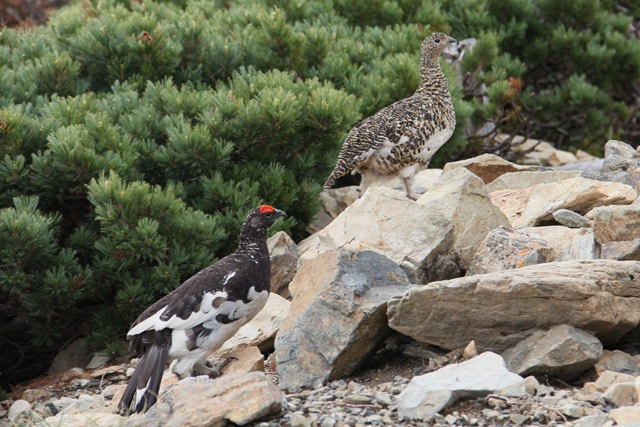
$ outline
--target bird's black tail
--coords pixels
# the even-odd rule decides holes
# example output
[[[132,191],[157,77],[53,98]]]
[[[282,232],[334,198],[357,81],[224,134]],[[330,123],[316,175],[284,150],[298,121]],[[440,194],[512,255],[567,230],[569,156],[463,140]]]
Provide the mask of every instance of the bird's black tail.
[[[124,415],[128,415],[134,413],[146,412],[158,399],[159,390],[163,374],[168,357],[169,347],[154,344],[147,347],[134,372],[118,405],[118,412]]]

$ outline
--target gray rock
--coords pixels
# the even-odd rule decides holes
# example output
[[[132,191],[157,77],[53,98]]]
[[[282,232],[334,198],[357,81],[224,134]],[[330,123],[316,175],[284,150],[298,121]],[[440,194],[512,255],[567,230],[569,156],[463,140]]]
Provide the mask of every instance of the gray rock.
[[[489,232],[477,251],[467,270],[467,276],[501,271],[549,262],[553,255],[553,248],[545,241],[506,227],[499,227]]]
[[[245,374],[229,374],[217,379],[213,380],[203,376],[187,378],[180,381],[164,393],[156,404],[150,408],[146,414],[129,417],[126,427],[160,425],[168,427],[189,426],[221,426],[226,425],[230,422],[240,425],[244,425],[266,416],[278,413],[282,407],[282,394],[275,385],[270,382],[262,372],[253,372]]]
[[[569,417],[574,418],[581,418],[584,414],[584,409],[582,406],[572,403],[566,403],[558,408],[559,412]]]
[[[452,222],[454,238],[453,247],[453,254],[457,257],[460,267],[466,270],[478,248],[489,232],[501,226],[510,226],[508,219],[491,201],[489,194],[484,187],[484,181],[464,167],[442,173],[440,178],[429,191],[420,197],[416,202],[441,213]]]
[[[627,353],[620,350],[604,350],[601,359],[594,366],[596,372],[599,376],[606,371],[612,371],[636,376],[638,373],[638,361],[632,356]]]
[[[422,283],[424,271],[433,268],[441,258],[438,256],[447,254],[453,243],[453,225],[441,214],[410,200],[402,193],[386,187],[373,187],[337,217],[330,225],[301,242],[299,246],[301,265],[323,253],[341,250],[349,251],[371,250],[386,256],[404,269],[413,283]]]
[[[602,344],[593,336],[570,325],[558,325],[547,331],[537,331],[514,347],[505,351],[502,355],[509,370],[520,375],[549,375],[571,380],[595,364],[602,355]]]
[[[605,259],[620,260],[620,261],[627,260],[640,260],[640,238],[628,241],[620,241],[608,242],[601,245],[601,258]]]
[[[86,369],[91,370],[97,369],[102,367],[106,365],[113,359],[113,355],[109,352],[105,351],[98,351],[93,354],[91,361],[87,364]]]
[[[349,252],[325,252],[303,265],[290,285],[291,292],[294,296],[290,315],[283,324],[276,338],[276,365],[281,387],[286,390],[296,390],[306,387],[314,387],[349,374],[365,360],[388,335],[390,331],[386,325],[386,303],[391,297],[412,287],[404,271],[389,259],[373,251]]]
[[[88,347],[85,339],[79,339],[74,341],[56,355],[49,369],[50,372],[65,372],[73,368],[78,367],[83,368],[90,362],[93,356],[93,352]]]
[[[591,227],[591,221],[583,216],[577,213],[567,209],[559,209],[552,214],[555,220],[562,225],[572,228],[576,228]]]
[[[271,269],[271,292],[279,295],[285,298],[290,298],[290,293],[288,289],[288,285],[295,275],[299,257],[298,248],[294,241],[283,231],[277,233],[267,240],[267,245],[270,253]]]
[[[412,289],[390,300],[387,313],[390,327],[419,341],[451,350],[464,347],[473,339],[479,351],[504,351],[541,328],[563,324],[569,324],[593,334],[605,345],[613,344],[627,332],[635,328],[640,321],[640,261],[593,260],[546,263],[502,272],[479,275],[431,283],[427,286]]]
[[[507,396],[520,397],[526,394],[524,379],[518,375],[509,372],[500,356],[494,353],[486,352],[477,357],[459,364],[449,365],[434,372],[419,376],[413,378],[407,387],[397,398],[399,415],[412,419],[429,420],[438,412],[461,398],[468,398],[481,397],[491,393],[501,394]]]
[[[601,244],[616,241],[628,241],[636,239],[640,239],[640,205],[631,205],[627,206],[607,206],[599,207],[593,211],[593,228],[596,241]]]
[[[631,186],[640,191],[640,152],[629,145],[620,141],[610,140],[605,145],[605,157],[601,171],[589,172],[584,173],[583,176],[593,179],[623,183]]]

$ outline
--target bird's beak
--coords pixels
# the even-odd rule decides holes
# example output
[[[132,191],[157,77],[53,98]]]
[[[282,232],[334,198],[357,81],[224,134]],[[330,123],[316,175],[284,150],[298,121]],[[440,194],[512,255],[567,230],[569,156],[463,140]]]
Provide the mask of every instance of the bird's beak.
[[[274,212],[277,216],[282,217],[287,217],[287,213],[283,211],[278,209],[274,209]]]
[[[457,40],[455,38],[449,37],[447,40],[446,44],[448,45],[457,43]]]

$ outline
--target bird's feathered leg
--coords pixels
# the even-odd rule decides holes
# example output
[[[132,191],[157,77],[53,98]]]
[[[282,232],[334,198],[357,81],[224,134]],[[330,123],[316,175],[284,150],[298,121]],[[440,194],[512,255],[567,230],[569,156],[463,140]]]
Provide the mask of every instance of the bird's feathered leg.
[[[408,198],[415,201],[418,199],[418,195],[414,193],[412,189],[414,180],[414,176],[412,175],[407,177],[403,177],[403,183],[405,188],[406,194]]]
[[[169,347],[152,344],[145,349],[145,352],[141,358],[132,377],[129,382],[118,405],[118,412],[124,415],[135,413],[145,412],[149,408],[157,401],[162,378],[169,352]]]

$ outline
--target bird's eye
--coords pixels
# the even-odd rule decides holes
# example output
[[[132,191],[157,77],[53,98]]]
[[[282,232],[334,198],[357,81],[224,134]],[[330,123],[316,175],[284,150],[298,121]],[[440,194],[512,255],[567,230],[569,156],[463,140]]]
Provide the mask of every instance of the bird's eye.
[[[440,39],[437,38],[433,41],[438,44],[440,43]]]
[[[265,212],[265,217],[270,218],[272,214],[270,213],[272,212],[267,212],[266,214]]]

